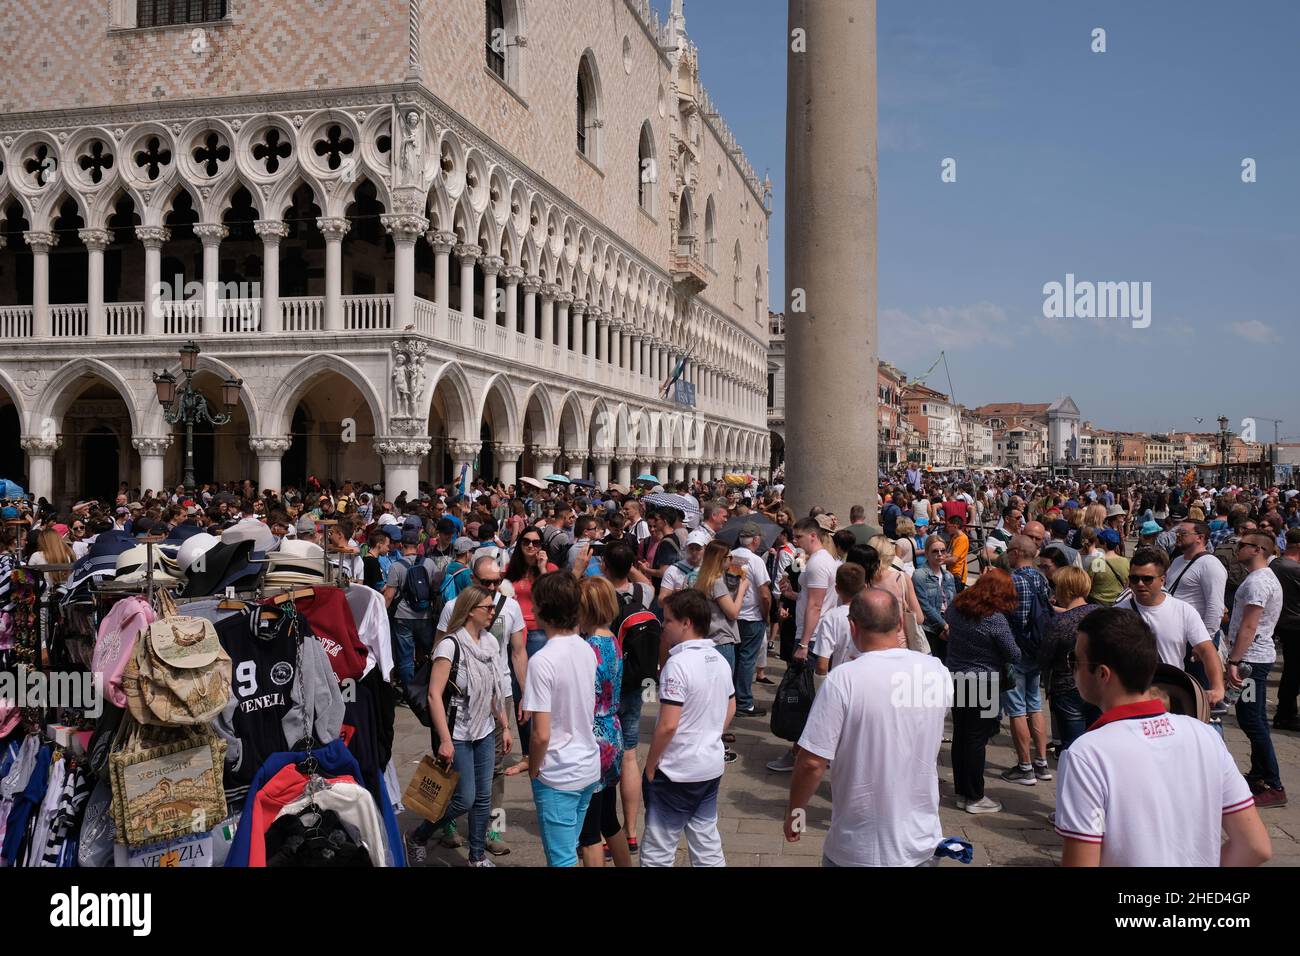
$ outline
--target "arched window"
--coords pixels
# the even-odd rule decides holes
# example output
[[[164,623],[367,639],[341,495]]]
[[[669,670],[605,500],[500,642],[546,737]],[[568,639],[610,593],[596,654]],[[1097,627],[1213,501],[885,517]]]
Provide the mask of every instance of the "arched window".
[[[657,172],[653,136],[649,121],[645,121],[641,129],[638,151],[637,186],[638,203],[643,210],[654,213],[655,186],[657,181]]]
[[[486,62],[488,69],[501,79],[506,80],[506,51],[507,37],[505,26],[504,0],[485,0],[486,16]]]
[[[742,267],[742,254],[740,242],[737,241],[734,248],[733,261],[734,268],[733,285],[733,300],[736,304],[740,304],[741,273]]]
[[[527,48],[522,44],[526,33],[525,0],[485,0],[485,65],[490,72],[521,96],[526,94],[524,79],[523,57]]]
[[[600,164],[600,131],[603,124],[601,116],[600,89],[592,52],[586,51],[581,59],[577,75],[576,90],[576,150],[595,164]]]
[[[708,266],[716,271],[717,263],[716,209],[714,197],[710,196],[707,202],[705,214],[703,259]]]

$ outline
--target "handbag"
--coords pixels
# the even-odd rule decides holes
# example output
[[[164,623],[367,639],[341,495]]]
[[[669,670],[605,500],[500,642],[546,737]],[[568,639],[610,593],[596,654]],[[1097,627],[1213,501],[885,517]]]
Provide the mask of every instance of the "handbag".
[[[109,758],[112,793],[111,810],[118,841],[135,847],[161,842],[178,836],[209,831],[228,815],[222,780],[226,742],[208,730],[175,730],[143,726],[124,716],[120,732],[120,746]]]
[[[430,822],[437,823],[443,818],[457,786],[460,776],[451,763],[425,754],[401,799],[404,805]]]
[[[930,644],[924,630],[917,621],[915,616],[910,608],[903,608],[903,628],[906,639],[907,649],[929,655],[931,652]]]

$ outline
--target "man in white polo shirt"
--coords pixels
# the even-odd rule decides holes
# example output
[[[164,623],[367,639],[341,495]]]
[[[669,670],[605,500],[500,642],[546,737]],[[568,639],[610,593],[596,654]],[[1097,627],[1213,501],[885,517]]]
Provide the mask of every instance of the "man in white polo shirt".
[[[1079,621],[1076,644],[1070,658],[1080,696],[1103,711],[1102,717],[1060,756],[1055,829],[1064,839],[1064,866],[1176,866],[1181,867],[1256,866],[1271,858],[1271,843],[1248,786],[1214,730],[1193,717],[1167,713],[1164,703],[1150,691],[1159,660],[1156,635],[1135,611],[1117,608],[1096,611]]]
[[[1202,665],[1209,680],[1208,700],[1213,708],[1224,698],[1224,683],[1222,662],[1201,617],[1190,604],[1165,592],[1166,560],[1162,550],[1140,546],[1131,558],[1129,581],[1131,596],[1120,600],[1114,607],[1135,610],[1155,634],[1159,657],[1163,662],[1183,670],[1188,649]]]
[[[717,794],[725,763],[721,735],[735,714],[735,699],[731,669],[709,637],[711,615],[709,603],[702,593],[692,588],[674,593],[664,605],[663,636],[671,650],[659,678],[660,709],[646,766],[644,782],[645,826],[640,849],[641,867],[672,867],[679,840],[685,830],[692,867],[714,867],[726,865],[717,824]]]
[[[937,658],[900,647],[901,612],[896,597],[881,588],[865,588],[854,597],[848,611],[853,643],[862,655],[833,669],[816,696],[799,747],[785,823],[786,841],[798,842],[806,820],[806,805],[834,760],[831,825],[824,846],[823,866],[916,866],[930,864],[944,836],[940,823],[937,765],[946,714],[953,701],[953,683],[947,670]]]
[[[522,705],[526,719],[532,719],[529,759],[529,769],[543,847],[549,866],[576,867],[577,849],[581,829],[591,798],[600,782],[600,753],[594,734],[596,656],[589,645],[576,633],[580,596],[577,579],[565,570],[541,575],[533,585],[532,595],[535,617],[546,633],[547,642],[528,662]]]

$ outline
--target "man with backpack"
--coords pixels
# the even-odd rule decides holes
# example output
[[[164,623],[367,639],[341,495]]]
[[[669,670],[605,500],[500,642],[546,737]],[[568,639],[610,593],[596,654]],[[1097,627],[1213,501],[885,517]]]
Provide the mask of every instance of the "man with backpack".
[[[1018,599],[1018,606],[1011,616],[1011,628],[1026,662],[1012,667],[1013,686],[1002,693],[1002,709],[1009,718],[1018,764],[1002,773],[1002,780],[1032,786],[1039,780],[1047,781],[1053,778],[1047,759],[1048,732],[1041,701],[1041,672],[1037,665],[1037,651],[1051,618],[1051,600],[1047,579],[1033,566],[1039,554],[1039,544],[1032,538],[1022,534],[1013,536],[1006,553]],[[1033,746],[1033,755],[1031,764],[1031,737]]]
[[[431,557],[419,558],[418,551],[420,531],[410,526],[403,528],[401,540],[401,556],[390,564],[384,590],[384,598],[392,619],[392,634],[394,655],[403,688],[413,681],[417,656],[426,657],[433,649],[435,578],[441,578]]]
[[[440,601],[445,604],[453,604],[460,593],[472,583],[471,557],[478,544],[471,538],[463,536],[455,539],[453,543],[453,557],[444,570],[440,584]]]

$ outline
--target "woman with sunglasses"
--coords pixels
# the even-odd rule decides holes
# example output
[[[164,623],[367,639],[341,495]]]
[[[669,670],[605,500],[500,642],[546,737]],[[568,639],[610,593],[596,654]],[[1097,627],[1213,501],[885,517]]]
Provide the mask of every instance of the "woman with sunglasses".
[[[507,695],[507,673],[496,638],[487,630],[495,612],[495,596],[485,589],[472,584],[459,594],[448,624],[448,635],[435,648],[428,696],[432,721],[431,736],[438,759],[451,762],[459,776],[456,791],[442,819],[436,823],[425,821],[406,837],[408,858],[415,863],[423,863],[426,857],[425,844],[431,835],[469,812],[469,866],[474,867],[495,867],[486,855],[487,834],[491,813],[493,776],[496,759],[496,727],[503,727],[503,747],[508,753],[511,744],[504,704]],[[454,726],[449,726],[448,705],[454,709]],[[455,682],[451,681],[453,661],[457,661]]]
[[[545,632],[535,617],[532,590],[534,582],[544,574],[558,570],[557,566],[549,562],[541,529],[534,524],[521,531],[504,576],[513,588],[513,595],[522,612],[526,633],[526,654],[529,659],[546,644]],[[521,672],[512,661],[512,678],[515,702],[522,702],[522,690],[526,677],[526,666]],[[521,707],[518,713],[521,748],[525,757],[529,754],[530,722],[522,719],[523,715]],[[507,770],[507,774],[512,775],[524,772],[528,766],[526,759]]]

